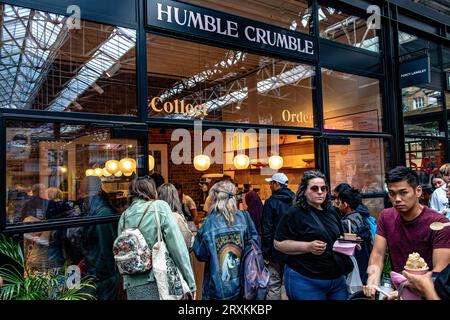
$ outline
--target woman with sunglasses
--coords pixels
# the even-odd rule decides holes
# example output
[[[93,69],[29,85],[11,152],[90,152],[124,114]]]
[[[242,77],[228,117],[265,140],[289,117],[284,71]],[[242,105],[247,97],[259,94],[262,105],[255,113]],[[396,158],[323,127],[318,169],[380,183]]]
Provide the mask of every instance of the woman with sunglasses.
[[[347,300],[347,293],[345,276],[332,252],[333,243],[338,239],[343,232],[340,222],[340,216],[331,204],[331,197],[328,192],[324,174],[318,171],[306,171],[294,198],[293,205],[281,219],[276,231],[274,245],[276,249],[288,255],[288,259],[284,273],[286,292],[290,300]]]

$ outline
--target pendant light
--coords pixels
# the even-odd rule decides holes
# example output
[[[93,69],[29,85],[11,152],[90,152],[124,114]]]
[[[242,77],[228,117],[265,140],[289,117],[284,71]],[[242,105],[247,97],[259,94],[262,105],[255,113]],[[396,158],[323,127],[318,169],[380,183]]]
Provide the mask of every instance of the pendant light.
[[[126,173],[132,173],[135,171],[136,167],[136,162],[134,159],[130,158],[124,158],[120,160],[119,165],[120,170],[125,174]]]
[[[114,174],[115,177],[121,177],[122,175],[122,171],[118,170],[120,171],[118,171],[115,173]]]
[[[92,169],[87,169],[85,172],[86,176],[94,176],[94,170]]]
[[[94,176],[101,177],[103,173],[103,172],[102,168],[98,167],[94,169]]]
[[[119,161],[115,160],[110,160],[105,163],[105,167],[108,172],[112,174],[114,174],[119,171]]]
[[[106,168],[105,166],[102,170],[102,175],[106,177],[110,177],[112,175]]]
[[[247,155],[243,154],[238,154],[234,159],[234,165],[236,168],[237,169],[246,169],[249,165],[249,158]]]
[[[250,161],[248,156],[244,154],[241,153],[236,155],[233,161],[234,165],[236,169],[246,169],[249,165]],[[241,148],[245,149],[245,145],[243,148],[241,138],[242,140],[241,134],[238,133],[238,153],[241,152]],[[242,150],[242,152],[245,152],[245,150]]]
[[[206,155],[201,154],[194,157],[193,162],[193,164],[196,170],[200,171],[204,171],[210,168],[210,158]]]
[[[269,158],[269,166],[272,170],[273,169],[277,170],[283,167],[283,162],[284,162],[282,157],[278,155],[274,155]]]
[[[155,165],[155,158],[151,155],[149,155],[149,171],[152,171],[154,169]]]

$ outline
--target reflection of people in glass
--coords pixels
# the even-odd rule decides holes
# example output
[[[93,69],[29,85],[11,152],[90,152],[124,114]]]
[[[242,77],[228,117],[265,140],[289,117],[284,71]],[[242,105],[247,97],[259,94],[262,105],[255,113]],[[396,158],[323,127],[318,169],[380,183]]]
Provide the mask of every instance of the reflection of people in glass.
[[[46,198],[45,192],[46,188],[43,184],[35,184],[32,188],[32,194],[31,198],[27,201],[22,210],[22,219],[25,223],[24,219],[28,216],[36,217],[41,220],[46,218],[45,214],[48,206],[48,201]]]
[[[95,277],[97,299],[102,300],[110,300],[117,299],[118,295],[119,276],[115,269],[115,262],[113,256],[112,249],[113,243],[117,235],[116,231],[117,227],[115,223],[108,223],[93,225],[85,228],[83,232],[83,253],[86,272],[89,275]],[[114,212],[102,190],[101,178],[94,176],[87,176],[81,181],[80,188],[80,194],[83,200],[83,207],[88,217],[101,217],[114,215]]]
[[[22,134],[16,134],[12,139],[7,145],[7,155],[8,159],[12,159],[21,160],[27,159],[30,152],[30,147],[31,147],[28,143],[28,139],[26,135]]]
[[[53,187],[46,189],[48,204],[46,215],[46,219],[56,219],[65,217],[72,208],[71,204],[63,200],[63,193],[60,189]]]

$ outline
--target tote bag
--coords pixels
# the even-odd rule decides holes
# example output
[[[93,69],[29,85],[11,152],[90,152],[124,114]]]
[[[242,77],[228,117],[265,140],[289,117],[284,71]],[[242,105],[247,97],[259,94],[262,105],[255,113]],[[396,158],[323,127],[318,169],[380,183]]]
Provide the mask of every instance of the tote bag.
[[[153,270],[159,292],[160,300],[181,300],[186,296],[184,295],[190,293],[189,287],[175,263],[171,257],[162,236],[158,210],[155,205],[155,213],[157,225],[157,234],[158,240],[152,248]]]

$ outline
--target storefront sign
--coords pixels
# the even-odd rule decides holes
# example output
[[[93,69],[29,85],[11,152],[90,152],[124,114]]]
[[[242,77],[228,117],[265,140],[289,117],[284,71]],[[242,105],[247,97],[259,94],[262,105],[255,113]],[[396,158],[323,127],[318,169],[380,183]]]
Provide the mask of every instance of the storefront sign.
[[[199,38],[217,41],[227,44],[239,45],[246,48],[252,48],[261,49],[270,52],[289,56],[297,58],[305,58],[311,60],[315,58],[315,39],[307,35],[244,18],[227,14],[217,11],[168,0],[147,0],[146,17],[146,22],[147,26],[192,35]]]
[[[150,101],[149,105],[153,111],[157,113],[164,112],[170,114],[181,114],[194,115],[201,114],[207,117],[207,108],[206,104],[202,105],[193,105],[189,103],[185,103],[184,100],[180,100],[176,99],[172,102],[168,101],[163,104],[163,100],[159,97],[155,97]]]
[[[404,62],[400,64],[400,86],[401,88],[413,86],[421,84],[431,83],[430,66],[430,60],[428,56]]]
[[[311,114],[301,112],[297,113],[291,113],[291,111],[287,109],[282,110],[282,117],[283,121],[303,124],[312,123],[313,117]]]

